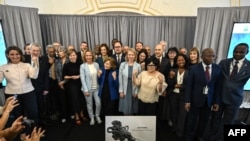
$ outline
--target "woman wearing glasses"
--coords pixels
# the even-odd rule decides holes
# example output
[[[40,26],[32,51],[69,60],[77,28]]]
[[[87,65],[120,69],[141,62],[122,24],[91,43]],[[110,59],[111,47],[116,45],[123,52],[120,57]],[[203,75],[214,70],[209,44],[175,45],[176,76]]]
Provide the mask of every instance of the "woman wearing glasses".
[[[137,96],[139,100],[139,110],[138,114],[141,115],[156,115],[158,98],[159,98],[159,94],[160,96],[165,89],[166,89],[167,85],[165,82],[165,78],[163,74],[156,70],[159,68],[159,61],[158,59],[154,57],[150,57],[150,58],[146,60],[146,71],[141,72],[138,76],[139,77],[136,77],[137,73],[136,70],[133,74],[133,81],[136,86],[139,86],[138,96]]]

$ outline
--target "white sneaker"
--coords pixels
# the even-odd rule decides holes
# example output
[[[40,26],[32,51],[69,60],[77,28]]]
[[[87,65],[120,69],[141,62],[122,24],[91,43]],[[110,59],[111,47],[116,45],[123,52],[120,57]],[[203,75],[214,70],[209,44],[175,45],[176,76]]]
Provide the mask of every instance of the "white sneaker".
[[[61,119],[61,122],[64,123],[66,122],[66,119]]]
[[[91,118],[90,125],[94,125],[95,123],[95,122],[94,118]]]
[[[98,115],[96,118],[98,124],[102,123],[102,121],[100,117]]]

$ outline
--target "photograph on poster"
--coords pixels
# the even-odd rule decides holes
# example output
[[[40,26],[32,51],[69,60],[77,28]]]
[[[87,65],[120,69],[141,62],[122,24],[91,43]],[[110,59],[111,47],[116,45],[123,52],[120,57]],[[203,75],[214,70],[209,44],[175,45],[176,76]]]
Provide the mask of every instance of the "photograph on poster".
[[[4,36],[4,34],[2,26],[2,22],[0,19],[0,55],[1,57],[0,62],[0,66],[7,63],[7,60],[5,56],[6,44]],[[3,83],[4,87],[6,84],[6,80],[4,79],[2,83]]]
[[[250,45],[250,23],[242,22],[235,22],[233,26],[232,33],[231,32],[231,37],[230,41],[229,46],[227,57],[228,58],[232,58],[233,56],[233,51],[236,45],[240,43],[247,43],[249,47]],[[244,89],[245,90],[250,90],[250,80],[247,80],[249,81],[245,84]],[[250,60],[250,54],[249,52],[246,56],[247,59]]]
[[[154,116],[106,116],[105,125],[106,132],[105,135],[106,141],[117,141],[115,140],[122,141],[152,141],[156,140],[156,117]]]

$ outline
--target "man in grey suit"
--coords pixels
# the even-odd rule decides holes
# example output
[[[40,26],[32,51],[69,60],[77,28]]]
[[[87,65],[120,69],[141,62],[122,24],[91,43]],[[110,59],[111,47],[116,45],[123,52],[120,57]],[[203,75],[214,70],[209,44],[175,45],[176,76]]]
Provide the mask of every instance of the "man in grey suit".
[[[235,46],[235,47],[233,51],[233,58],[226,59],[222,60],[219,64],[221,66],[222,70],[222,74],[220,80],[221,80],[220,84],[221,85],[217,88],[221,90],[220,95],[221,93],[220,100],[220,107],[218,112],[217,113],[215,112],[212,118],[212,128],[211,132],[217,132],[219,127],[227,124],[234,124],[236,118],[239,110],[240,105],[242,104],[243,98],[243,88],[246,83],[250,77],[250,61],[245,58],[249,50],[249,48],[248,44],[244,43],[240,43]],[[222,130],[223,132],[223,128],[221,128]],[[221,138],[223,135],[222,133]],[[221,123],[222,120],[222,125]]]

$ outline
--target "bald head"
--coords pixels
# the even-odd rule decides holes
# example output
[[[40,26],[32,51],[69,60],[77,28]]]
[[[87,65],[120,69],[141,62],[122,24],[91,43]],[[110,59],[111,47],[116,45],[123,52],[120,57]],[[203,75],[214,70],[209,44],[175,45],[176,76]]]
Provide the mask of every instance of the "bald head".
[[[162,56],[163,52],[163,46],[161,44],[157,44],[155,47],[155,56],[158,58]]]
[[[203,61],[206,65],[211,65],[209,64],[213,63],[215,57],[215,53],[213,49],[211,48],[205,48],[202,52],[202,56],[201,57]]]

